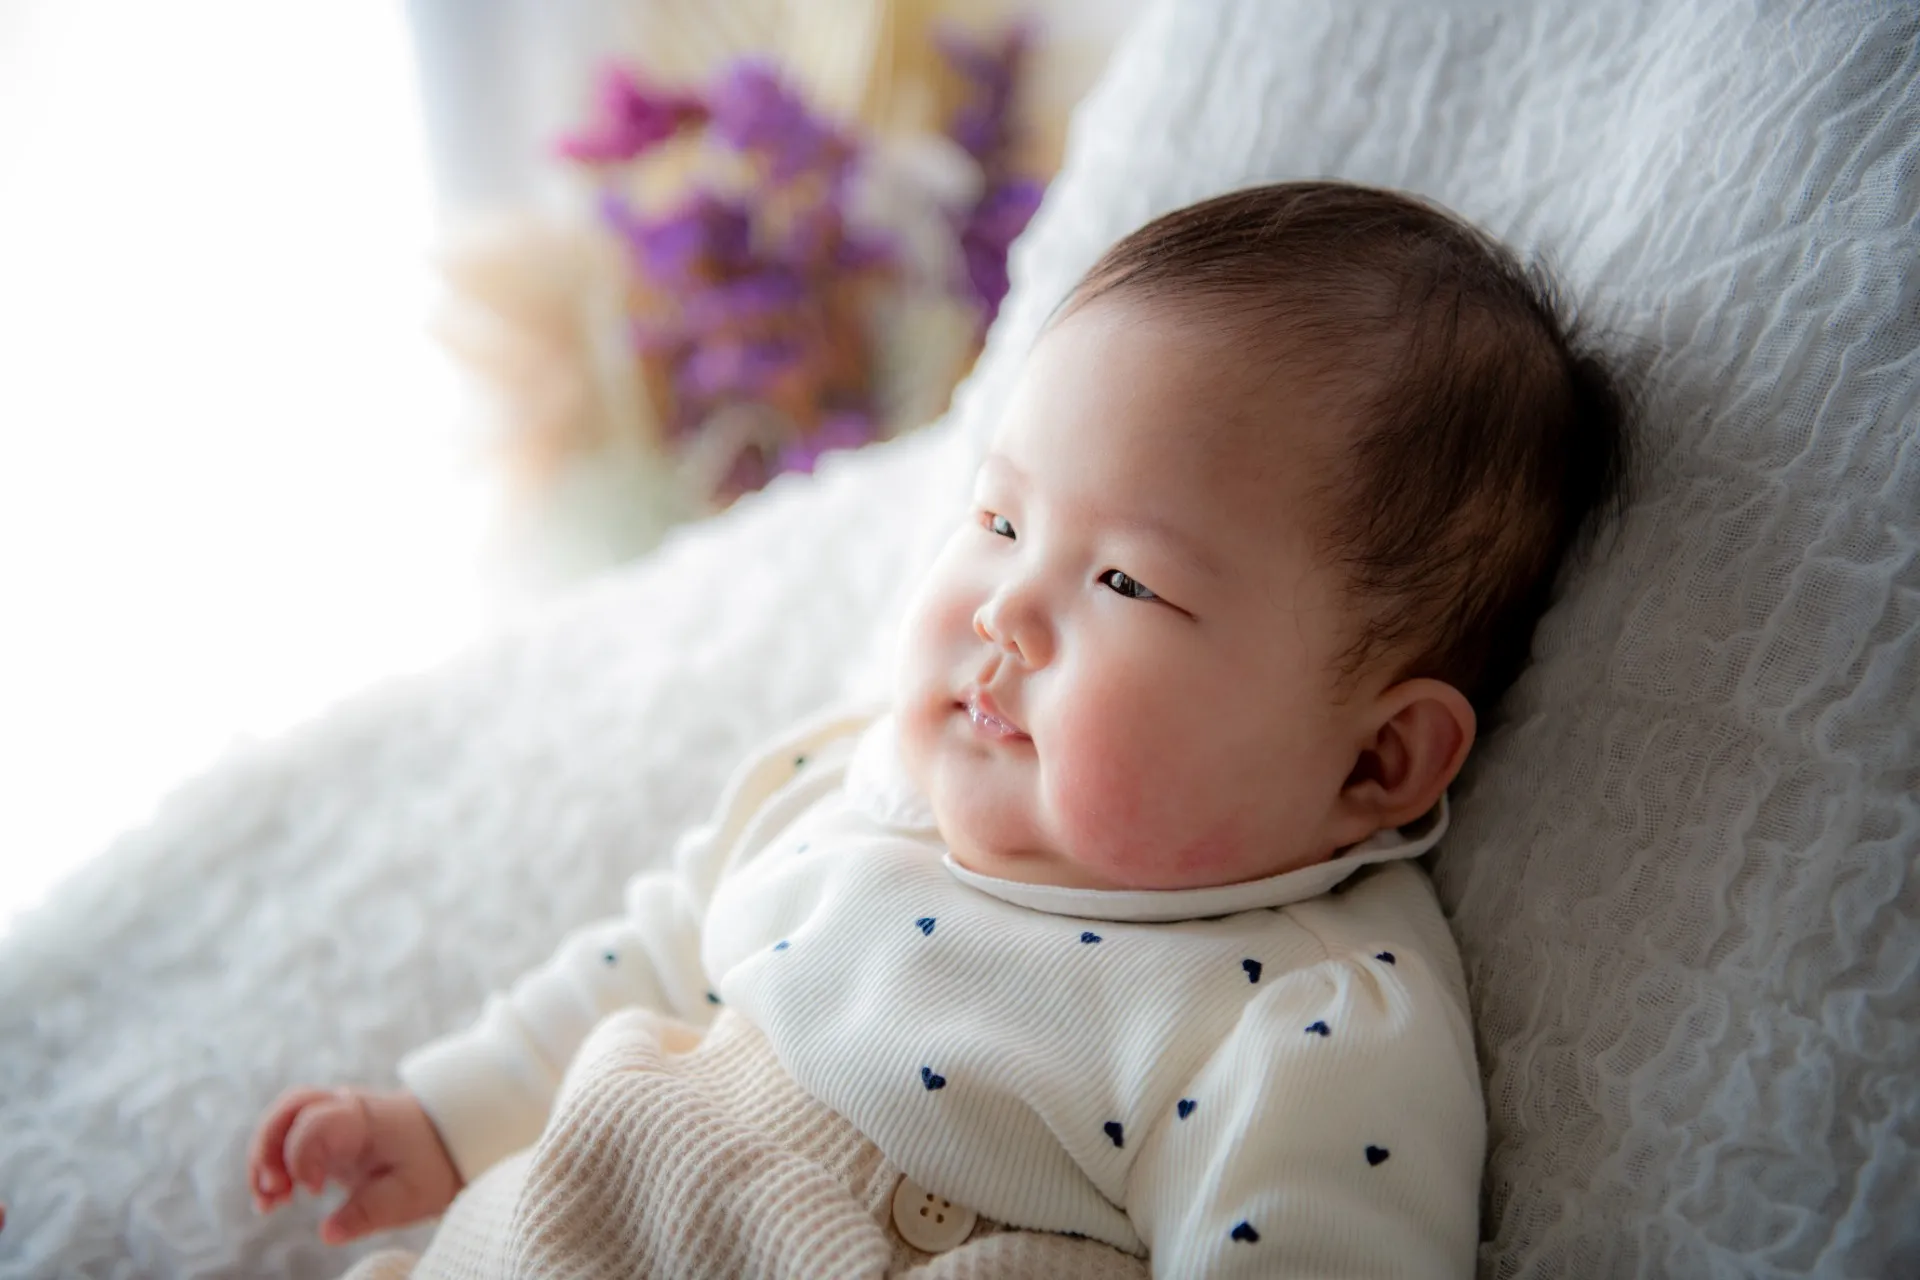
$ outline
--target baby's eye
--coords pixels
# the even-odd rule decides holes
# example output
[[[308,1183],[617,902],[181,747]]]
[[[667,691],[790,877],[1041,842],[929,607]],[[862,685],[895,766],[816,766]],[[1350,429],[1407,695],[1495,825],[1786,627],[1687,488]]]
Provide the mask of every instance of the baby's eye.
[[[1149,600],[1159,599],[1157,595],[1143,584],[1121,571],[1115,569],[1104,572],[1098,580],[1122,596],[1134,599]]]
[[[997,514],[987,513],[984,523],[995,535],[1009,539],[1017,539],[1017,534],[1010,522],[1006,517]]]

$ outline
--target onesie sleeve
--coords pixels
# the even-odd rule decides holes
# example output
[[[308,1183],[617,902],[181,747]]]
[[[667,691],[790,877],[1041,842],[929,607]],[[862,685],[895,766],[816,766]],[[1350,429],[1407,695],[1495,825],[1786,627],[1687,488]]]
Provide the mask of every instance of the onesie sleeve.
[[[399,1064],[401,1082],[421,1101],[463,1179],[469,1182],[501,1158],[537,1140],[569,1062],[598,1020],[618,1009],[639,1006],[703,1026],[711,1019],[715,997],[707,988],[701,957],[701,931],[706,908],[728,857],[767,798],[791,779],[809,751],[857,726],[860,720],[843,716],[808,724],[750,758],[732,778],[711,822],[691,830],[676,844],[669,869],[640,874],[627,884],[624,915],[581,927],[567,936],[550,960],[488,999],[476,1024],[413,1051]]]
[[[533,1143],[542,1131],[553,1098],[572,1055],[598,1020],[619,1008],[637,1005],[703,1024],[709,1019],[699,959],[701,910],[675,870],[637,876],[626,889],[626,915],[580,927],[565,938],[551,959],[516,981],[508,991],[490,996],[479,1019],[472,1026],[424,1046],[401,1060],[399,1076],[425,1107],[463,1179],[469,1182],[502,1157]],[[687,833],[676,847],[675,865],[711,856],[717,828],[710,823]]]
[[[1473,1274],[1485,1130],[1478,1074],[1464,1016],[1418,953],[1383,948],[1340,954],[1283,975],[1270,975],[1225,1040],[1154,1124],[1127,1181],[1127,1209],[1148,1249],[1155,1277],[1469,1277]]]

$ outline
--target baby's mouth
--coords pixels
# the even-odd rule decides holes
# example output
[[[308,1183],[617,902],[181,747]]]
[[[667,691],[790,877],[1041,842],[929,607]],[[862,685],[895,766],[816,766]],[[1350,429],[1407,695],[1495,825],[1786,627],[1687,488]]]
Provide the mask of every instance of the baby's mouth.
[[[976,688],[968,690],[958,705],[965,710],[976,732],[995,740],[1010,742],[1031,741],[1030,736],[1002,712],[986,690]]]

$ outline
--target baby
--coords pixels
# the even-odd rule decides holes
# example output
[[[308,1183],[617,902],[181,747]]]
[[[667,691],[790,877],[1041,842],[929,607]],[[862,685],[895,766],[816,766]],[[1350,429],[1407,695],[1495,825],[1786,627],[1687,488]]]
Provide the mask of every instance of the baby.
[[[711,821],[679,842],[671,869],[635,878],[621,919],[574,933],[553,960],[492,1000],[477,1025],[409,1056],[398,1093],[296,1088],[269,1109],[252,1144],[250,1182],[262,1210],[338,1180],[350,1195],[321,1227],[333,1243],[447,1213],[425,1256],[377,1254],[356,1275],[628,1274],[670,1276],[1468,1276],[1474,1268],[1484,1117],[1461,965],[1432,891],[1413,863],[1447,828],[1446,796],[1482,721],[1521,668],[1559,565],[1616,489],[1626,451],[1621,402],[1602,366],[1575,351],[1551,295],[1487,237],[1427,204],[1383,190],[1316,181],[1247,189],[1164,216],[1119,243],[1088,273],[1037,341],[979,472],[970,511],[926,574],[905,622],[892,706],[816,720],[746,763]]]

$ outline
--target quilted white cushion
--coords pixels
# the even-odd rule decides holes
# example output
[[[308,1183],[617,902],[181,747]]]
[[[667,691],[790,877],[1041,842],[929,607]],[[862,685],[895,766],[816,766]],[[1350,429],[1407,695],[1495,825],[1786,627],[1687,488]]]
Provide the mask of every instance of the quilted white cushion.
[[[1016,257],[1014,295],[947,428],[776,489],[443,671],[373,692],[303,732],[243,754],[192,785],[0,944],[0,1276],[335,1274],[358,1252],[321,1249],[310,1204],[260,1223],[246,1209],[241,1147],[256,1110],[291,1080],[388,1082],[401,1051],[471,1016],[484,993],[545,955],[565,927],[615,908],[619,883],[703,807],[747,741],[848,686],[875,682],[897,588],[940,523],[1042,317],[1107,242],[1158,211],[1251,180],[1328,173],[1423,190],[1519,243],[1549,245],[1589,311],[1634,342],[1649,391],[1639,496],[1603,560],[1570,579],[1501,729],[1476,757],[1437,876],[1468,954],[1493,1126],[1483,1271],[1492,1276],[1920,1275],[1920,1008],[1918,680],[1920,676],[1920,383],[1914,281],[1920,24],[1907,6],[1716,0],[1684,5],[1502,0],[1160,0],[1075,123],[1068,169]]]
[[[1425,192],[1519,246],[1549,250],[1590,318],[1609,330],[1646,390],[1637,495],[1598,563],[1569,576],[1498,732],[1475,754],[1436,876],[1470,967],[1492,1128],[1482,1263],[1487,1276],[1920,1276],[1920,311],[1920,12],[1910,5],[1559,0],[1170,0],[1154,7],[1075,121],[1070,172],[1017,252],[1015,294],[960,412],[976,438],[989,428],[1008,385],[1004,375],[1057,300],[1107,243],[1159,212],[1253,181],[1328,175]]]

